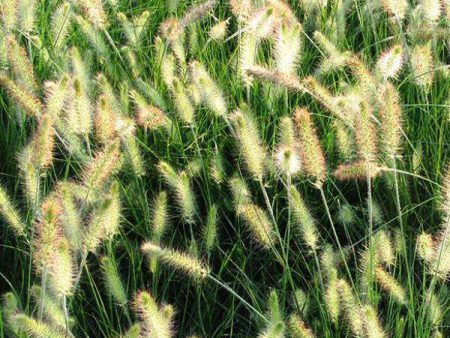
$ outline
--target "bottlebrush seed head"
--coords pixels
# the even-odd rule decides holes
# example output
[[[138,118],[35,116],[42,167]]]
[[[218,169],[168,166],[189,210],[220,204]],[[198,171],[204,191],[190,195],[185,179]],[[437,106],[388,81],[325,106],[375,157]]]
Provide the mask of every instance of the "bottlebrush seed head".
[[[114,112],[105,95],[100,95],[97,101],[94,123],[95,135],[98,141],[102,144],[107,144],[112,139],[116,136],[116,116]]]
[[[188,95],[185,87],[183,83],[178,79],[174,79],[173,84],[173,97],[176,109],[177,109],[178,115],[182,122],[188,125],[195,125],[195,110],[193,105]]]
[[[39,99],[30,91],[26,87],[15,82],[5,75],[0,74],[0,85],[4,87],[7,91],[10,97],[31,116],[40,116],[43,109],[43,106]]]
[[[135,298],[135,306],[141,320],[141,332],[142,337],[148,337],[169,338],[173,336],[172,325],[170,318],[167,318],[164,313],[162,307],[158,306],[155,299],[147,291],[139,291]]]
[[[380,266],[375,268],[375,276],[378,283],[380,284],[381,288],[391,295],[392,298],[400,304],[406,304],[406,296],[404,288],[387,272]]]
[[[43,202],[41,206],[41,218],[34,224],[36,236],[34,239],[34,244],[36,248],[36,252],[34,258],[34,263],[37,268],[38,273],[42,272],[42,268],[46,267],[50,264],[52,255],[57,249],[64,237],[61,225],[61,219],[62,211],[60,203],[54,195],[49,195]]]
[[[122,208],[120,199],[119,186],[116,180],[111,185],[109,192],[91,214],[87,228],[84,233],[84,248],[85,252],[95,252],[101,243],[102,241],[111,239],[119,232],[120,226]]]
[[[13,203],[4,188],[0,184],[0,213],[6,220],[8,224],[13,230],[17,236],[24,236],[26,233],[26,227],[22,220]]]
[[[14,315],[11,319],[11,323],[12,321],[14,327],[20,331],[25,333],[31,337],[36,337],[41,338],[45,337],[50,338],[63,338],[67,335],[62,331],[55,329],[51,325],[44,322],[40,321],[21,313]]]
[[[305,172],[316,180],[316,184],[321,185],[326,177],[326,167],[325,158],[311,118],[311,114],[304,108],[297,108],[295,112],[294,119],[298,134],[301,152],[302,162],[303,163]]]
[[[34,74],[33,67],[28,57],[26,50],[21,46],[19,44],[14,36],[11,35],[7,37],[7,49],[8,61],[11,68],[12,73],[17,82],[28,90],[33,93],[37,90],[37,86],[36,80]]]
[[[224,117],[228,113],[227,104],[224,95],[222,91],[215,82],[209,74],[206,69],[204,65],[197,61],[194,61],[190,63],[191,76],[201,95],[203,100],[210,110],[218,116]]]
[[[102,150],[98,151],[97,153],[89,164],[83,171],[82,175],[83,179],[83,185],[89,189],[100,190],[103,186],[120,166],[120,159],[121,155],[120,150],[120,145],[118,140],[113,140],[113,141],[104,146]]]
[[[377,62],[376,68],[379,75],[384,81],[391,78],[396,78],[404,64],[404,56],[403,49],[401,45],[395,45],[381,55]]]
[[[259,128],[249,112],[244,112],[238,109],[231,115],[231,120],[235,128],[236,135],[240,150],[242,156],[248,171],[255,180],[262,180],[265,173],[265,162],[267,157],[266,152],[259,135]]]
[[[229,183],[233,198],[233,201],[236,206],[237,210],[241,205],[247,204],[251,202],[251,194],[249,189],[246,183],[239,175],[235,174],[229,181]]]
[[[372,162],[358,161],[348,164],[343,164],[339,165],[337,169],[333,172],[333,176],[337,179],[342,181],[349,180],[363,180],[368,177],[373,178],[377,177],[381,172],[381,168],[375,163]]]
[[[39,125],[37,130],[35,133],[31,142],[27,147],[29,147],[31,152],[31,163],[37,168],[45,169],[51,166],[53,161],[53,152],[55,144],[55,130],[53,126],[54,122],[53,118],[47,114],[43,114],[39,120]]]
[[[218,41],[222,41],[225,39],[227,32],[227,28],[229,23],[229,19],[225,20],[222,20],[217,23],[210,29],[209,34],[210,38],[213,40]]]
[[[50,289],[55,296],[60,297],[72,295],[73,288],[75,283],[75,268],[73,259],[67,239],[63,237],[60,240],[57,246],[51,252],[49,258],[49,262],[47,266],[49,280],[48,280]]]
[[[237,207],[238,215],[244,220],[248,227],[252,235],[257,242],[259,244],[264,248],[269,248],[275,241],[275,234],[270,221],[269,217],[265,211],[258,206],[252,203],[247,203]]]
[[[404,19],[409,9],[409,5],[407,0],[381,0],[384,10],[390,15],[400,20]]]
[[[340,299],[340,303],[342,307],[346,321],[349,326],[351,331],[354,335],[359,337],[363,336],[364,332],[364,320],[360,305],[354,294],[350,285],[345,280],[341,279],[337,282],[337,288],[339,295]]]
[[[386,338],[387,336],[382,327],[377,314],[376,310],[370,305],[363,305],[362,310],[364,317],[365,326],[364,330],[366,338]]]
[[[174,269],[179,270],[183,272],[197,280],[204,280],[209,274],[209,267],[205,266],[202,262],[195,258],[187,254],[177,251],[160,247],[160,246],[151,242],[145,242],[141,247],[142,251],[150,257],[154,257],[161,262],[166,264]]]
[[[103,7],[102,0],[80,0],[79,3],[84,13],[88,19],[98,31],[106,28],[107,22],[107,16],[105,12]]]
[[[288,323],[288,328],[292,338],[315,338],[316,336],[312,331],[311,329],[307,327],[306,323],[302,320],[300,316],[295,314],[293,314],[289,316]]]
[[[246,69],[247,75],[263,80],[268,81],[283,88],[287,89],[294,92],[299,92],[303,93],[307,91],[305,87],[299,80],[296,75],[292,74],[286,74],[276,70],[270,70],[266,68],[259,66],[253,66]]]
[[[418,44],[412,48],[410,58],[410,62],[412,70],[414,77],[414,82],[419,86],[427,88],[432,84],[434,77],[434,63],[431,43],[424,44]]]
[[[299,23],[291,24],[284,22],[275,30],[275,35],[274,58],[276,70],[284,74],[295,74],[296,68],[299,61],[302,45],[302,27]]]
[[[318,233],[315,220],[311,214],[302,197],[297,189],[292,184],[290,192],[290,206],[292,214],[293,219],[296,224],[299,228],[302,235],[304,241],[308,247],[312,251],[316,251],[318,247],[319,236]]]
[[[422,12],[426,21],[430,23],[434,23],[439,20],[439,19],[441,15],[442,5],[442,1],[438,0],[420,0],[418,5],[422,7]]]
[[[389,82],[381,87],[379,100],[380,102],[379,114],[380,122],[380,142],[383,150],[390,159],[394,158],[399,155],[401,149],[402,129],[402,113],[399,94],[396,88]]]
[[[373,113],[367,102],[363,102],[360,107],[361,107],[360,112],[355,117],[354,129],[355,131],[355,138],[358,154],[361,160],[365,161],[367,163],[376,163],[377,159],[377,148],[376,131],[374,125],[372,121],[373,117]]]
[[[101,264],[103,272],[103,275],[107,289],[110,294],[114,300],[118,303],[118,305],[123,307],[126,306],[128,301],[126,293],[117,268],[116,262],[106,256],[101,258]]]
[[[153,221],[152,224],[153,233],[152,236],[152,240],[157,243],[159,243],[162,237],[167,229],[168,225],[168,199],[166,191],[161,191],[156,197],[153,203],[152,214]]]
[[[424,260],[426,263],[430,263],[433,261],[434,253],[434,249],[433,251],[435,244],[433,238],[431,235],[424,232],[422,232],[417,238],[417,254],[418,252],[420,258]]]
[[[183,219],[188,223],[195,223],[196,206],[195,197],[193,189],[189,177],[185,171],[180,172],[176,172],[167,162],[161,161],[158,166],[158,170],[161,174],[169,187],[175,192],[177,198],[177,202],[181,210]]]

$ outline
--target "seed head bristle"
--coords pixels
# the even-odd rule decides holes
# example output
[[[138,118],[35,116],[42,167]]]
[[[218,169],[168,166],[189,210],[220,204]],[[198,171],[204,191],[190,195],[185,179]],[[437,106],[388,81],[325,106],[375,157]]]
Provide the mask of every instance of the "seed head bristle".
[[[112,259],[106,256],[101,258],[101,264],[106,287],[108,291],[112,298],[116,301],[119,306],[124,307],[127,305],[128,299],[126,294],[125,289],[119,274],[116,262]]]
[[[414,76],[414,80],[417,85],[423,87],[427,88],[432,84],[434,77],[434,63],[432,51],[432,46],[430,42],[425,44],[419,44],[413,47],[411,51],[410,60],[411,69]]]
[[[381,169],[376,163],[370,162],[366,162],[361,160],[361,161],[354,162],[347,164],[343,164],[339,165],[337,169],[333,172],[333,176],[337,179],[342,181],[349,180],[363,180],[368,177],[373,178],[377,177],[381,173]]]
[[[241,153],[247,169],[255,180],[262,180],[265,173],[265,162],[267,157],[266,152],[259,135],[259,130],[255,121],[249,112],[244,112],[239,109],[235,111],[231,117],[235,130]]]
[[[376,68],[379,76],[385,81],[391,78],[396,78],[404,64],[404,56],[403,49],[401,45],[395,45],[388,50],[383,53],[379,58],[377,62]]]
[[[15,82],[11,79],[5,75],[0,74],[0,85],[4,87],[7,91],[10,97],[31,116],[40,116],[43,109],[43,106],[39,99],[30,91],[24,86],[20,84]]]
[[[297,108],[295,112],[294,119],[298,134],[300,145],[303,165],[306,173],[316,179],[316,184],[321,185],[326,177],[326,164],[324,155],[312,121],[310,112],[304,108]]]
[[[403,20],[405,17],[409,9],[409,4],[407,0],[382,0],[381,2],[384,9],[388,14],[399,20]]]
[[[146,291],[139,291],[135,298],[135,306],[141,320],[141,328],[140,337],[169,338],[173,336],[173,332],[171,320],[166,317],[163,312],[162,307],[157,304],[155,299]]]
[[[274,243],[275,239],[275,234],[273,229],[272,224],[267,213],[262,209],[258,206],[252,203],[248,203],[237,206],[237,212],[240,217],[244,220],[248,227],[252,235],[257,242],[264,248],[268,248]]]
[[[291,186],[290,195],[290,206],[292,214],[293,219],[296,224],[299,228],[301,232],[304,241],[308,247],[312,251],[317,251],[318,245],[319,237],[315,219],[314,219],[304,201],[298,190],[293,186]]]
[[[24,236],[26,233],[26,227],[21,218],[13,203],[7,193],[5,189],[0,185],[0,213],[6,220],[9,225],[13,230],[17,236]]]
[[[401,285],[386,271],[380,266],[375,268],[375,276],[377,281],[383,290],[384,290],[396,301],[401,304],[406,304],[406,298],[405,291]]]
[[[289,316],[288,322],[288,326],[290,334],[292,338],[315,338],[316,336],[300,317],[299,315],[293,314]]]
[[[7,36],[7,50],[8,60],[12,73],[18,84],[24,87],[32,93],[36,92],[37,88],[37,84],[34,73],[32,64],[29,58],[25,49],[21,46],[19,44],[14,36]]]
[[[167,249],[160,246],[151,242],[145,242],[141,247],[142,251],[150,257],[154,257],[159,261],[166,264],[174,269],[179,270],[183,272],[197,280],[204,280],[209,274],[209,267],[205,266],[201,261],[187,254],[177,251],[171,249]]]
[[[302,45],[302,27],[299,23],[289,24],[283,22],[276,30],[275,35],[274,58],[276,70],[284,74],[295,74],[297,66],[299,62]]]
[[[402,128],[402,112],[400,102],[399,94],[396,88],[389,82],[380,88],[380,107],[379,111],[380,125],[380,141],[384,152],[390,160],[398,156],[401,148]]]
[[[193,189],[188,174],[184,171],[178,172],[173,169],[167,162],[161,161],[158,166],[158,169],[161,174],[169,187],[175,192],[177,198],[177,202],[181,209],[183,219],[188,223],[195,223],[196,206],[195,197]]]

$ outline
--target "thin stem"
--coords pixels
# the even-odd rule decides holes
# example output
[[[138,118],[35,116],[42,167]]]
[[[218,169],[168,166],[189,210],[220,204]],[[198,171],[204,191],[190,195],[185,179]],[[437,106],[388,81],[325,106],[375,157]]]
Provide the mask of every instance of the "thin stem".
[[[262,319],[267,323],[271,322],[258,310],[254,307],[248,302],[234,291],[230,286],[222,282],[218,279],[209,274],[207,277],[222,287],[233,295],[237,298],[246,306],[255,313]]]
[[[345,267],[353,288],[355,288],[355,285],[346,260],[345,255],[339,240],[333,220],[330,211],[323,188],[323,185],[317,185],[318,190],[319,189],[324,207],[325,207],[326,213],[329,221],[337,244]]]
[[[44,266],[41,279],[41,293],[42,291],[41,297],[39,302],[38,315],[38,319],[41,320],[43,319],[44,301],[44,299],[46,291],[46,286],[47,272],[47,268],[48,267]]]

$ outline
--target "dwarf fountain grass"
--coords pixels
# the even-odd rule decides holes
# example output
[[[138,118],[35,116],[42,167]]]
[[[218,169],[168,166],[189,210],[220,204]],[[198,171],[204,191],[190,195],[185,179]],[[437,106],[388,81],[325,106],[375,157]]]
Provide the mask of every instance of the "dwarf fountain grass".
[[[204,279],[208,276],[209,272],[209,268],[196,258],[192,257],[187,254],[177,251],[171,249],[167,249],[160,246],[151,242],[145,242],[141,247],[142,252],[146,254],[150,257],[154,257],[158,260],[177,270],[179,270],[199,281]]]
[[[254,119],[247,110],[243,110],[237,109],[231,116],[231,120],[233,124],[237,139],[244,162],[249,173],[256,180],[262,180],[265,172],[265,167],[266,151],[261,141],[258,130],[259,130],[255,120]]]
[[[10,78],[4,74],[0,74],[0,85],[5,88],[8,92],[11,98],[31,116],[38,116],[41,114],[43,107],[41,101],[30,91],[24,86],[14,81]]]
[[[158,169],[168,186],[175,192],[178,204],[180,208],[183,219],[188,223],[195,223],[196,203],[195,199],[194,192],[191,185],[190,179],[186,171],[176,172],[167,162],[161,161],[158,166]]]
[[[298,108],[295,112],[294,119],[299,139],[301,150],[302,162],[304,166],[304,171],[315,180],[315,185],[321,186],[326,176],[326,166],[325,159],[310,113],[306,108]]]
[[[312,331],[298,315],[294,314],[293,314],[289,316],[288,323],[287,322],[289,332],[292,338],[313,338],[317,336],[312,332]]]
[[[386,291],[391,297],[401,304],[406,304],[406,297],[405,292],[403,288],[389,273],[385,271],[382,267],[379,266],[375,268],[375,277],[377,281],[380,285],[382,289]]]
[[[126,294],[125,289],[119,274],[116,262],[111,259],[107,256],[101,257],[101,263],[103,271],[104,281],[105,279],[105,285],[107,289],[114,301],[118,303],[119,306],[124,307],[127,305],[128,299]]]
[[[16,209],[16,208],[8,195],[6,190],[0,184],[0,212],[1,214],[18,237],[19,236],[25,236],[27,232],[26,226],[22,220],[20,215]]]
[[[163,310],[163,307],[159,306],[158,305],[153,297],[147,291],[141,291],[136,295],[135,302],[135,306],[141,319],[141,328],[140,337],[155,337],[159,338],[172,337],[173,333],[171,319],[167,317]]]
[[[35,92],[37,88],[37,84],[34,73],[33,67],[25,49],[19,44],[14,36],[9,36],[7,39],[7,49],[8,63],[10,67],[11,72],[17,83],[23,86],[28,90],[32,92]]]
[[[18,313],[12,317],[12,322],[15,327],[20,331],[26,333],[28,336],[38,338],[63,338],[67,336],[63,331],[59,330],[44,322],[35,319],[22,313]]]

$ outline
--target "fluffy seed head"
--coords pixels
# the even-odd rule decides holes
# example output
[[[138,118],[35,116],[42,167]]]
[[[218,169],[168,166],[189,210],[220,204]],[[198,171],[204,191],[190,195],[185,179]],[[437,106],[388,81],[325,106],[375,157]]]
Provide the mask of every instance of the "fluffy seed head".
[[[204,65],[197,61],[194,61],[190,63],[191,76],[195,85],[196,85],[205,103],[216,115],[224,117],[227,113],[227,104],[225,100],[223,92],[221,90],[209,74],[206,69]]]
[[[7,91],[10,97],[31,116],[39,116],[41,113],[43,108],[42,104],[38,98],[34,96],[34,94],[26,88],[26,87],[15,82],[8,77],[4,75],[0,74],[0,85],[4,87]]]
[[[0,184],[0,213],[6,220],[9,225],[13,230],[17,236],[24,236],[26,232],[26,227],[17,211],[4,188]]]
[[[216,205],[212,205],[209,209],[208,212],[206,226],[204,230],[204,243],[206,251],[209,252],[212,250],[216,243],[217,239],[217,231],[218,213],[218,209]]]
[[[101,264],[106,287],[108,291],[114,300],[122,307],[126,306],[128,301],[126,293],[118,271],[117,266],[115,261],[106,256],[101,258]]]
[[[343,164],[339,165],[337,169],[333,172],[333,176],[337,179],[342,181],[349,180],[362,180],[368,178],[366,177],[375,178],[380,174],[381,170],[377,164],[372,162],[358,161],[348,164]]]
[[[390,15],[402,21],[405,17],[409,8],[409,5],[407,0],[382,0],[382,5],[385,11]]]
[[[218,41],[222,41],[226,37],[228,24],[229,23],[229,19],[225,20],[222,20],[217,23],[210,29],[209,34],[212,40]]]
[[[14,327],[15,327],[22,332],[25,332],[28,336],[32,337],[41,338],[63,338],[67,335],[63,332],[65,331],[60,331],[54,328],[50,325],[41,321],[39,321],[33,318],[21,313],[19,313],[12,317],[11,321],[12,321]]]
[[[209,272],[209,267],[206,266],[200,261],[198,259],[181,252],[170,249],[163,248],[160,246],[151,242],[145,242],[141,247],[142,251],[150,257],[155,257],[159,261],[166,264],[174,269],[179,270],[194,278],[198,280],[204,280],[208,276]]]
[[[193,223],[195,220],[196,206],[194,192],[192,188],[189,176],[185,171],[180,172],[176,172],[167,162],[161,161],[158,166],[158,169],[161,174],[169,187],[176,193],[177,201],[181,209],[183,219],[188,223]]]
[[[377,281],[380,285],[382,289],[386,291],[396,301],[401,304],[406,304],[406,298],[405,291],[401,285],[387,272],[380,266],[375,268],[375,276]]]
[[[153,231],[152,238],[154,242],[159,243],[162,237],[167,229],[168,223],[168,200],[166,191],[161,191],[154,200],[153,205],[153,210],[152,219],[153,217],[152,227]]]
[[[308,328],[304,321],[298,315],[294,314],[291,314],[288,320],[288,328],[292,338],[313,338],[317,337],[315,335],[310,328]]]
[[[410,58],[410,62],[412,70],[414,76],[414,80],[417,85],[423,87],[428,87],[432,84],[434,77],[434,70],[433,72],[434,64],[432,51],[432,47],[430,43],[425,44],[418,44],[412,48]]]
[[[319,238],[315,220],[314,219],[304,201],[299,192],[295,187],[296,186],[291,186],[290,195],[290,206],[292,214],[293,219],[296,224],[299,228],[301,232],[304,241],[310,250],[313,251],[317,250]]]
[[[248,171],[255,180],[260,180],[263,178],[265,171],[265,162],[267,157],[265,149],[260,138],[257,124],[248,112],[244,112],[238,109],[232,114],[231,119],[234,125],[237,138],[242,156]]]
[[[365,329],[364,327],[365,334],[367,338],[386,338],[387,336],[380,324],[379,319],[375,310],[372,306],[368,305],[366,305],[362,307],[362,311],[364,315]]]
[[[95,114],[94,124],[95,130],[95,135],[98,141],[103,144],[107,144],[112,139],[115,137],[116,133],[115,124],[116,126],[116,117],[114,112],[105,95],[100,95],[98,99]]]
[[[403,49],[401,45],[395,45],[381,55],[377,62],[376,68],[379,75],[384,81],[391,78],[396,78],[402,67],[404,62],[404,56]]]
[[[141,327],[141,335],[145,337],[165,338],[169,338],[173,336],[172,329],[172,324],[170,319],[164,313],[163,307],[159,307],[155,299],[147,292],[141,291],[136,295],[135,302],[135,306],[142,322]]]
[[[88,166],[84,169],[82,174],[83,180],[83,185],[89,189],[98,190],[102,188],[105,183],[109,180],[114,173],[120,166],[120,149],[118,140],[114,140],[106,145],[105,145],[103,149],[97,153]]]
[[[295,74],[296,67],[299,61],[302,44],[301,36],[302,27],[299,23],[291,24],[284,22],[276,29],[276,37],[274,49],[274,54],[275,68],[280,72],[286,74]]]
[[[402,127],[402,112],[401,110],[399,94],[397,90],[389,81],[386,85],[382,86],[380,96],[380,103],[379,116],[381,125],[380,130],[380,139],[384,151],[389,158],[393,158],[398,155],[401,147]]]
[[[120,196],[118,183],[114,182],[111,186],[109,193],[94,210],[91,215],[87,228],[84,233],[84,252],[96,252],[102,241],[110,239],[118,233],[120,228],[121,206]]]
[[[311,118],[311,114],[304,108],[298,108],[295,112],[294,119],[298,134],[301,151],[302,161],[306,173],[316,179],[316,184],[321,185],[326,177],[326,167],[325,158]]]
[[[275,235],[273,230],[272,225],[266,212],[258,206],[252,203],[248,203],[238,206],[237,211],[239,216],[242,217],[249,228],[250,231],[255,240],[264,248],[268,248],[273,244],[275,239]]]

